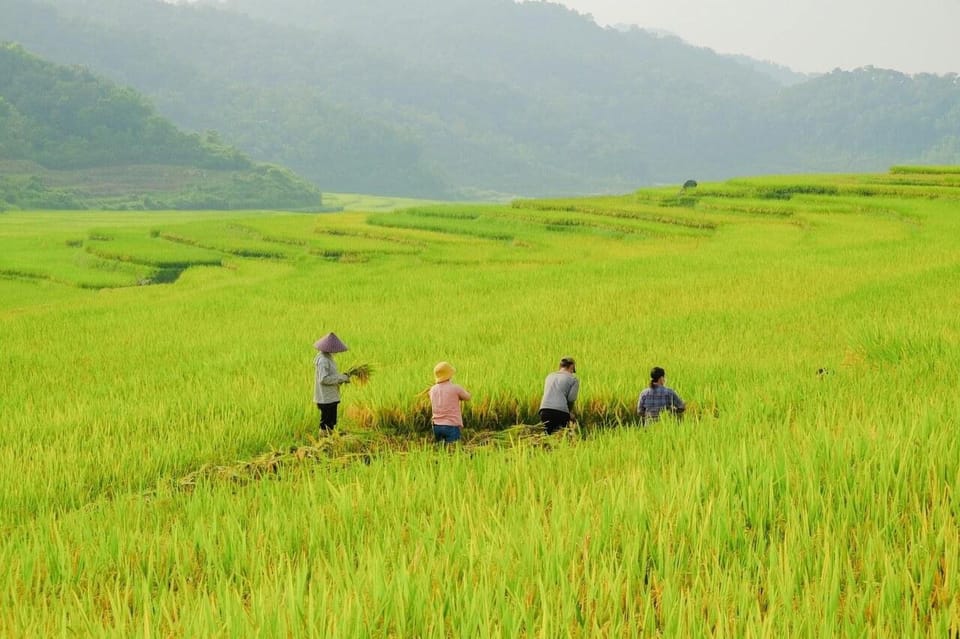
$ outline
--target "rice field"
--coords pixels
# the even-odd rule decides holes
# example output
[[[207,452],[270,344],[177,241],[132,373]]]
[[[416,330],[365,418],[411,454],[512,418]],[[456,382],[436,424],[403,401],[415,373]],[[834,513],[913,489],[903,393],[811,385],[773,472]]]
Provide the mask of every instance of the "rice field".
[[[411,202],[409,208],[312,215],[277,212],[149,213],[16,212],[0,214],[0,358],[0,636],[409,637],[960,637],[960,393],[960,181],[953,167],[896,167],[888,174],[746,178],[689,189],[659,188],[618,196],[476,205]],[[344,388],[340,433],[318,440],[316,407],[311,405],[314,339],[333,330],[352,348],[337,363],[372,366],[368,385]],[[451,453],[433,446],[423,392],[439,360],[451,361],[475,399],[465,406],[465,444]],[[543,378],[564,355],[576,357],[582,388],[576,430],[548,439],[535,428]],[[632,408],[654,364],[667,368],[668,383],[691,405],[685,420],[639,427]]]

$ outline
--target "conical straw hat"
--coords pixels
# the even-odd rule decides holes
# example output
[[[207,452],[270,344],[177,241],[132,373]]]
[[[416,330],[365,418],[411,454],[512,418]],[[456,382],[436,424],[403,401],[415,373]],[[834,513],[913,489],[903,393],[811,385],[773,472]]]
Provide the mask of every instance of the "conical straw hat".
[[[314,344],[315,348],[320,351],[326,353],[340,353],[349,350],[347,346],[333,333],[331,332],[319,340]]]

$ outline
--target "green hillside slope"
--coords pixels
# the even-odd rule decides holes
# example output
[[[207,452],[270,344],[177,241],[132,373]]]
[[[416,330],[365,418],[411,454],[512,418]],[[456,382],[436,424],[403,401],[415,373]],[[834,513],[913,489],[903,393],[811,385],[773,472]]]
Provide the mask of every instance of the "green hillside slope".
[[[179,208],[318,207],[321,201],[317,189],[282,168],[257,165],[236,149],[221,142],[215,133],[187,134],[156,113],[152,105],[134,90],[116,85],[80,68],[58,66],[30,54],[18,45],[0,45],[0,202],[9,206],[71,208],[111,205],[141,208]]]

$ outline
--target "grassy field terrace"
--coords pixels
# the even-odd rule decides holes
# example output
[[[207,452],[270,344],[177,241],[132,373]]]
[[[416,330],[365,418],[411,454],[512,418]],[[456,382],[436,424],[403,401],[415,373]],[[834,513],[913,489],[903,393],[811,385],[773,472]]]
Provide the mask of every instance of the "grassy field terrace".
[[[521,200],[506,204],[449,204],[339,196],[324,203],[362,209],[332,214],[274,212],[0,212],[0,586],[0,636],[188,637],[960,637],[960,303],[960,167],[896,167],[886,174],[777,176],[579,199]],[[344,387],[340,433],[320,440],[312,397],[314,341],[332,330],[351,347],[337,363],[373,365],[370,384]],[[475,399],[465,406],[465,445],[451,453],[434,447],[424,391],[439,360],[451,361]],[[548,440],[535,426],[543,378],[564,355],[576,357],[582,386],[576,430]],[[639,427],[632,409],[653,365],[665,366],[669,384],[691,405],[686,419]]]

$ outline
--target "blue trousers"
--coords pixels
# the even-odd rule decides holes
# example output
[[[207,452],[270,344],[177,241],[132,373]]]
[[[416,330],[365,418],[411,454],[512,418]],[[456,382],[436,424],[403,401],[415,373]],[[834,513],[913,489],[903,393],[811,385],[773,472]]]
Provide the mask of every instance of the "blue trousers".
[[[446,444],[451,444],[455,443],[461,439],[461,428],[456,426],[438,425],[433,425],[433,431],[436,443],[442,441]]]

